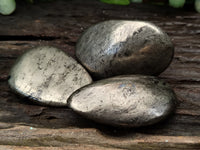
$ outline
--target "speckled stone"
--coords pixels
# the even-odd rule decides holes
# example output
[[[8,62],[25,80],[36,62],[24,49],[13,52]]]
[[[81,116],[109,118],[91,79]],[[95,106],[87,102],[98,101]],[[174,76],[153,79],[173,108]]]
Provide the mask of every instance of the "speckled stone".
[[[110,77],[115,75],[132,74],[157,75],[164,71],[168,66],[173,58],[174,50],[173,44],[167,34],[162,31],[161,29],[150,23],[146,22],[138,21],[134,21],[113,20],[109,21],[102,22],[91,27],[85,32],[83,34],[79,40],[76,47],[76,55],[79,60],[88,70],[94,77],[101,78]]]
[[[149,76],[132,75],[130,76],[120,76],[112,78],[101,80],[93,84],[84,87],[78,90],[70,97],[68,101],[71,108],[78,113],[88,118],[98,122],[106,124],[115,126],[134,127],[144,126],[153,124],[165,119],[168,115],[172,113],[175,107],[175,102],[176,98],[174,93],[172,89],[164,82],[155,77]]]
[[[53,47],[44,46],[40,47],[34,48],[28,51],[21,56],[11,70],[10,75],[9,84],[12,89],[21,95],[26,96],[35,101],[45,104],[55,106],[66,106],[68,97],[75,91],[81,87],[88,84],[92,82],[92,80],[90,76],[82,66],[77,63],[74,59],[62,51],[58,49]]]

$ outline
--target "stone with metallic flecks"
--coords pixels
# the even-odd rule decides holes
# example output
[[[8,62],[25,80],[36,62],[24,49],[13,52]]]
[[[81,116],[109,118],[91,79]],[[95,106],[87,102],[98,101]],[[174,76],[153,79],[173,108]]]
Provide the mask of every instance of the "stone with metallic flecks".
[[[97,122],[115,126],[134,127],[144,126],[153,124],[158,122],[164,119],[172,113],[175,107],[176,97],[172,89],[163,81],[155,77],[149,76],[133,75],[128,76],[120,76],[112,78],[101,80],[94,83],[86,86],[78,90],[71,95],[68,101],[70,107],[76,112],[84,116]]]
[[[173,58],[174,50],[173,44],[167,34],[163,32],[160,28],[148,22],[136,21],[110,20],[112,21],[106,21],[95,25],[91,27],[85,32],[83,34],[79,40],[76,47],[76,55],[79,60],[82,64],[93,76],[97,78],[101,78],[110,77],[115,75],[132,74],[158,75],[167,68]]]
[[[18,93],[24,96],[28,97],[34,101],[49,105],[56,106],[66,106],[68,97],[75,91],[81,87],[86,85],[92,82],[92,80],[90,76],[82,66],[77,63],[74,59],[62,51],[56,48],[47,46],[42,46],[40,47],[34,48],[28,51],[19,58],[16,63],[11,70],[10,75],[9,84],[12,89]]]

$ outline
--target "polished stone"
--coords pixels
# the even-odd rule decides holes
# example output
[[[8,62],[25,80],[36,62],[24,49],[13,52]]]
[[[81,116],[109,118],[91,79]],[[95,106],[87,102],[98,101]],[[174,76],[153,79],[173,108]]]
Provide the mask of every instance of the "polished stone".
[[[83,34],[79,40],[76,47],[76,55],[79,60],[92,75],[98,78],[103,78],[110,77],[115,75],[132,74],[158,75],[166,69],[170,63],[173,57],[174,52],[174,48],[172,43],[170,39],[167,34],[163,32],[160,28],[148,22],[136,21],[110,20],[112,21],[108,21],[102,22],[91,27],[85,32]]]
[[[172,89],[163,81],[155,77],[149,76],[132,75],[130,76],[120,76],[112,78],[101,80],[93,84],[88,85],[76,91],[68,100],[69,104],[68,105],[76,112],[84,116],[97,122],[115,126],[136,127],[150,125],[158,122],[164,119],[172,113],[175,107],[175,103],[176,97]]]
[[[9,84],[12,89],[18,93],[24,96],[28,97],[34,101],[49,105],[56,106],[66,106],[68,97],[75,91],[81,87],[88,84],[92,82],[92,80],[90,76],[82,66],[77,63],[74,59],[62,51],[56,48],[47,46],[42,46],[29,50],[21,56],[11,70],[10,75]]]

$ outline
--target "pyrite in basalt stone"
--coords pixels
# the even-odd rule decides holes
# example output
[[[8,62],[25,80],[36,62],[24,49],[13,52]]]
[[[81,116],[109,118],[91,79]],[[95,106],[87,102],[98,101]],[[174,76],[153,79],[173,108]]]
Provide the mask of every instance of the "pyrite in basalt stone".
[[[19,58],[16,63],[13,67],[10,73],[9,85],[13,90],[22,95],[29,97],[37,102],[39,102],[50,105],[55,106],[63,106],[67,105],[67,100],[70,95],[79,88],[92,82],[92,80],[90,76],[82,66],[77,63],[74,59],[66,54],[62,51],[56,48],[52,47],[45,46],[41,47],[34,48],[28,51]]]
[[[91,27],[82,35],[77,44],[76,49],[76,55],[79,60],[88,70],[92,74],[98,78],[102,78],[109,77],[114,75],[131,74],[136,74],[157,75],[164,71],[170,63],[172,59],[174,52],[174,48],[168,35],[161,30],[161,29],[150,23],[139,21],[120,21],[112,20],[100,23]]]
[[[78,90],[69,98],[68,102],[70,107],[75,111],[81,115],[98,122],[115,126],[121,126],[134,127],[150,125],[158,122],[166,118],[170,114],[172,113],[175,107],[175,103],[176,97],[172,89],[164,82],[155,77],[147,76],[131,75],[133,76],[120,76],[112,78],[101,80],[93,84],[88,85]]]

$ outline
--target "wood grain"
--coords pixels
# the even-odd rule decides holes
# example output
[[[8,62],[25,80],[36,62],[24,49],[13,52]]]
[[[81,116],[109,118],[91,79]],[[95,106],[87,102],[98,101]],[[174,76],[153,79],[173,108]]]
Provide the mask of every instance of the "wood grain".
[[[45,3],[38,3],[31,5],[18,1],[17,11],[12,16],[0,16],[0,120],[0,145],[0,149],[48,149],[81,149],[88,150],[92,149],[99,150],[103,149],[110,150],[118,149],[129,150],[133,149],[136,150],[167,150],[200,149],[200,14],[191,11],[187,11],[159,6],[144,4],[132,4],[128,6],[118,6],[105,4],[92,0],[80,1],[82,0],[65,1],[57,0],[57,1]],[[115,128],[95,123],[76,114],[70,108],[58,108],[42,106],[32,103],[28,99],[20,97],[12,92],[8,86],[9,70],[17,58],[19,56],[28,49],[40,45],[51,45],[60,48],[75,58],[75,45],[78,38],[83,31],[90,26],[98,22],[111,19],[142,20],[153,22],[169,34],[175,46],[175,54],[172,64],[159,76],[170,83],[177,95],[178,101],[176,112],[165,121],[155,125],[141,128]]]

